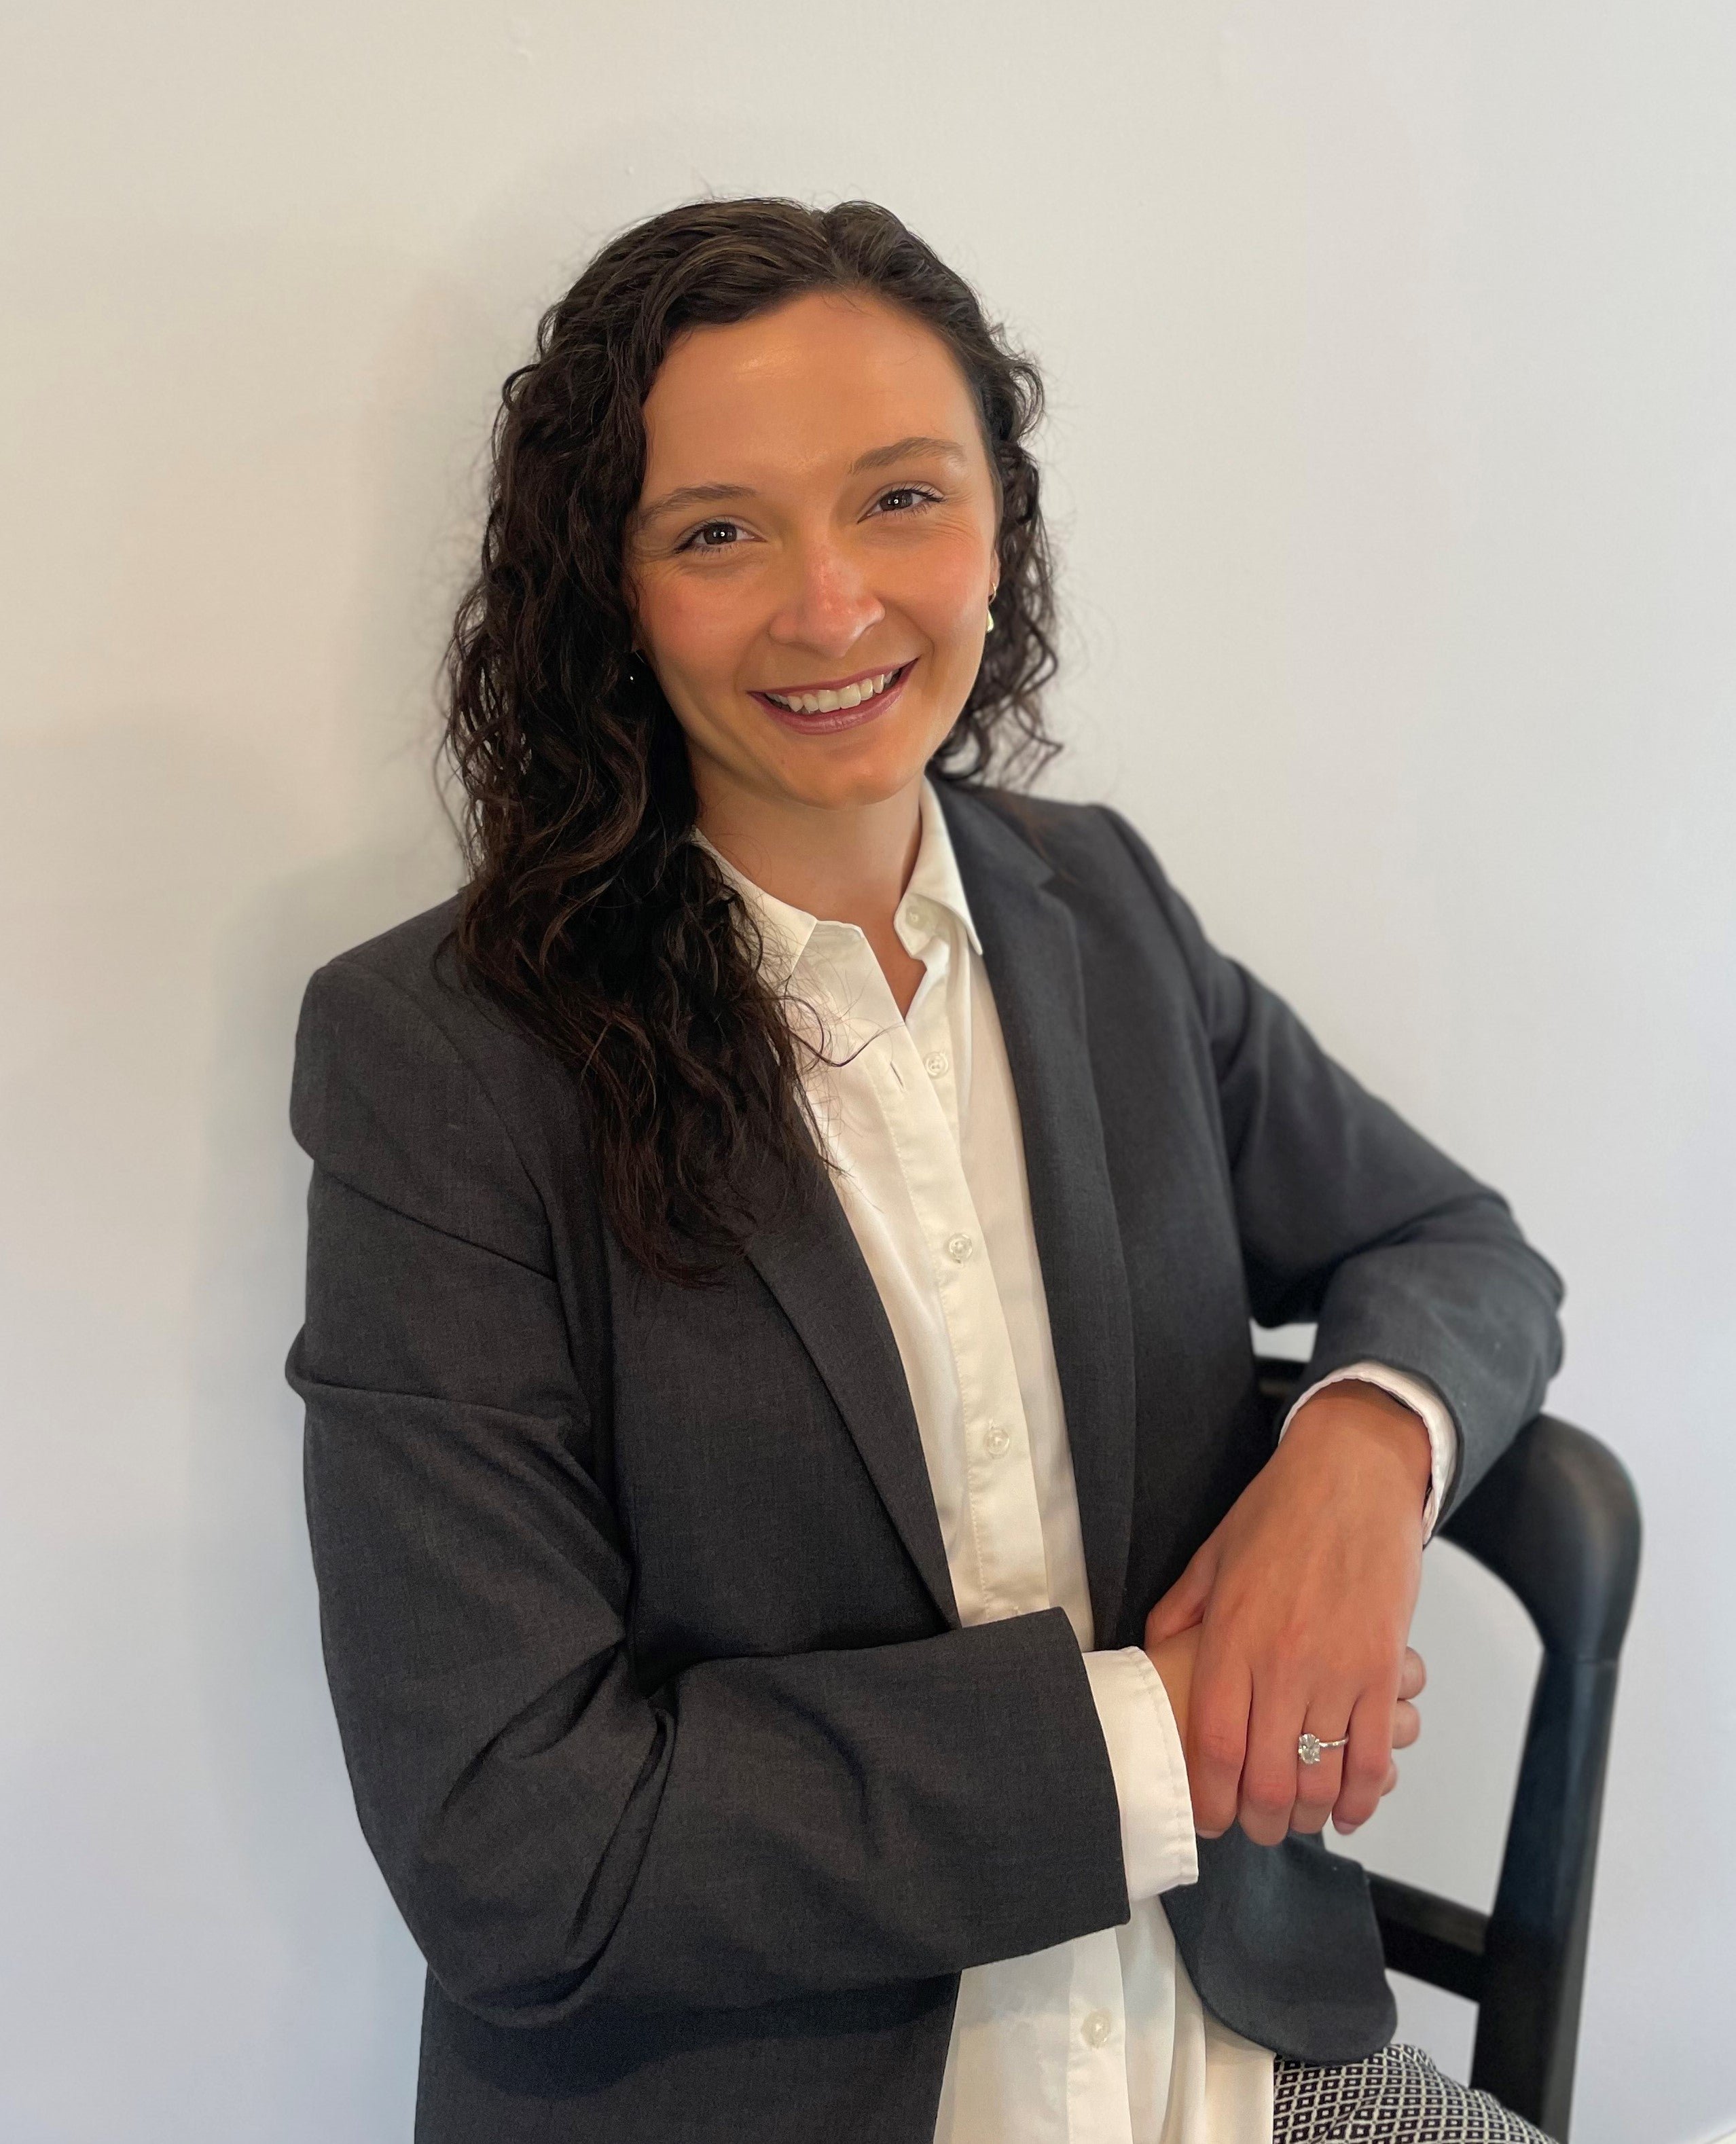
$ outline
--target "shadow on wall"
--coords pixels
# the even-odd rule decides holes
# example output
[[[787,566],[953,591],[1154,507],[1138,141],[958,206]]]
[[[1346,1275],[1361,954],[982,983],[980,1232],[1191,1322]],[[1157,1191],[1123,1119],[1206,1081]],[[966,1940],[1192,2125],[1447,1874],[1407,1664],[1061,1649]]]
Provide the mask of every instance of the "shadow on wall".
[[[24,732],[8,742],[3,986],[25,1008],[0,1070],[17,1259],[4,1297],[19,1340],[7,1389],[22,1436],[5,1460],[12,1527],[0,1590],[28,1647],[9,1706],[7,1820],[31,1844],[8,1895],[40,1940],[0,1968],[0,1994],[19,2037],[0,2074],[0,2127],[18,2136],[129,2138],[367,2144],[409,2131],[422,1970],[357,1831],[325,1686],[303,1513],[299,1411],[281,1372],[301,1311],[305,1168],[286,1123],[295,1020],[307,975],[327,957],[449,893],[458,867],[429,776],[429,683],[474,531],[477,466],[498,386],[545,293],[548,256],[516,307],[490,308],[486,276],[378,251],[228,241],[118,249],[97,309],[66,261],[55,390],[77,406],[85,453],[45,484],[27,605],[60,636]],[[78,2018],[107,2018],[102,2061],[81,2060]],[[65,619],[67,558],[80,561],[77,630]]]
[[[320,2050],[319,2074],[283,2080],[280,2089],[302,2103],[295,2134],[318,2118],[328,2135],[356,2134],[395,2106],[394,2132],[407,2133],[421,1997],[422,1965],[367,1852],[349,1797],[323,1668],[301,1491],[301,1407],[282,1379],[281,1363],[300,1319],[307,1163],[289,1138],[288,1099],[294,1022],[305,979],[321,961],[363,935],[440,897],[421,861],[360,855],[284,883],[250,902],[227,925],[215,952],[215,1013],[193,1349],[191,1435],[200,1520],[189,1542],[191,1612],[211,1746],[241,1861],[281,1961],[287,2017],[270,2052],[289,2062]]]
[[[60,723],[10,748],[12,925],[0,954],[8,997],[29,1008],[7,1055],[7,1194],[27,1258],[7,1279],[12,1441],[6,1585],[27,1649],[12,1700],[7,1824],[32,1845],[7,1879],[14,1910],[41,1938],[8,1965],[7,2007],[21,2036],[0,2079],[8,2135],[111,2136],[124,2078],[130,2138],[372,2139],[408,2131],[420,1969],[355,1829],[325,1688],[301,1507],[299,1413],[280,1368],[300,1314],[304,1164],[289,1139],[286,1106],[295,1011],[308,972],[340,945],[446,892],[454,872],[430,799],[422,838],[393,842],[270,880],[307,841],[306,811],[274,749],[248,750],[245,728],[215,742],[202,715],[117,708],[106,720]],[[74,2060],[77,2017],[105,2017],[102,2061]]]
[[[409,2132],[424,1968],[360,1836],[348,1789],[323,1669],[301,1489],[301,1412],[281,1369],[301,1316],[307,1161],[292,1143],[287,1115],[296,1017],[308,976],[332,955],[445,897],[458,882],[458,861],[433,787],[429,682],[472,543],[475,456],[490,410],[485,398],[457,420],[453,375],[476,364],[486,327],[461,293],[437,280],[399,283],[379,335],[359,339],[352,356],[367,379],[358,462],[368,519],[334,638],[338,687],[320,722],[327,747],[325,775],[299,767],[294,804],[304,824],[280,854],[319,854],[335,828],[354,831],[354,846],[260,882],[226,911],[209,946],[211,1011],[194,1314],[191,1440],[199,1515],[187,1551],[196,1672],[235,1852],[268,1940],[281,2010],[260,2051],[280,2072],[255,2102],[274,2135],[365,2140]],[[255,775],[236,808],[259,815],[265,803]]]
[[[320,1654],[300,1473],[301,1412],[281,1370],[301,1316],[307,1161],[292,1143],[287,1114],[295,1022],[307,978],[326,959],[449,895],[459,864],[432,783],[430,683],[457,586],[474,549],[477,457],[494,395],[474,393],[479,372],[494,373],[486,323],[461,290],[384,263],[394,299],[351,351],[366,411],[346,477],[362,484],[366,522],[330,641],[338,687],[318,717],[325,764],[298,765],[291,791],[300,825],[278,852],[287,861],[326,851],[335,830],[352,845],[253,885],[224,912],[209,944],[211,1015],[191,1348],[191,1446],[198,1516],[187,1546],[194,1660],[220,1791],[281,2009],[260,2044],[273,2076],[253,2102],[274,2137],[366,2140],[409,2132],[424,1968],[363,1842],[349,1795]],[[236,768],[236,809],[244,819],[265,811],[270,772]]]

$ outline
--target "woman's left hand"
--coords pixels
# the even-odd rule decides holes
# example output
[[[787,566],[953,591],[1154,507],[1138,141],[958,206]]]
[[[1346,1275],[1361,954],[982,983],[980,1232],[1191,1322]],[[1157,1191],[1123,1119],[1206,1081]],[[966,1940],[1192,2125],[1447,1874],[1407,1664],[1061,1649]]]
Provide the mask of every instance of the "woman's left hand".
[[[1148,1655],[1163,1683],[1182,1740],[1186,1742],[1193,1671],[1198,1649],[1201,1626],[1195,1625],[1148,1648]],[[1395,1750],[1414,1744],[1421,1732],[1421,1719],[1413,1700],[1422,1691],[1426,1678],[1425,1664],[1418,1653],[1407,1646],[1401,1674],[1398,1700],[1394,1706],[1391,1744]],[[1322,1829],[1327,1807],[1322,1803],[1293,1821],[1292,1829],[1313,1831]],[[1389,1794],[1399,1782],[1396,1763],[1390,1762],[1381,1794]]]
[[[1238,1819],[1251,1839],[1273,1845],[1292,1831],[1319,1832],[1329,1814],[1342,1834],[1365,1822],[1395,1779],[1391,1752],[1414,1740],[1419,1727],[1411,1700],[1421,1688],[1421,1662],[1406,1644],[1420,1581],[1422,1511],[1431,1467],[1427,1432],[1417,1416],[1376,1387],[1347,1381],[1326,1387],[1298,1412],[1275,1452],[1148,1615],[1143,1636],[1148,1651],[1197,1624],[1201,1630],[1188,1696],[1186,1745],[1197,1831],[1217,1837]],[[1302,1765],[1297,1744],[1305,1729],[1326,1741],[1349,1735],[1349,1746]]]

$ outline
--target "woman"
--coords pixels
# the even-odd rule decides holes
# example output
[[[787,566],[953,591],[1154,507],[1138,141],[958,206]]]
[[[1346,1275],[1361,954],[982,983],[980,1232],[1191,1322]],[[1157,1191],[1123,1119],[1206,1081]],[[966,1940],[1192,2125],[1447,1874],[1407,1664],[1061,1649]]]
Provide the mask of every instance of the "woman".
[[[1283,1005],[1212,948],[1135,832],[1110,811],[1021,799],[1004,784],[1051,752],[1039,695],[1053,668],[1048,556],[1028,438],[1039,390],[958,277],[884,210],[744,200],[677,209],[613,241],[543,321],[535,358],[507,382],[481,571],[459,613],[450,663],[450,752],[468,797],[472,876],[460,899],[334,961],[310,985],[298,1048],[295,1125],[313,1159],[308,1316],[290,1369],[308,1408],[308,1491],[330,1673],[364,1829],[429,1964],[417,2134],[425,2140],[868,2139],[955,2144],[1535,2135],[1401,2048],[1362,1874],[1319,1840],[1368,1817],[1414,1732],[1421,1666],[1405,1646],[1425,1532],[1534,1411],[1557,1357],[1556,1283],[1502,1205],[1332,1066]],[[1255,1392],[1248,1319],[1318,1322],[1308,1389],[1274,1450]]]

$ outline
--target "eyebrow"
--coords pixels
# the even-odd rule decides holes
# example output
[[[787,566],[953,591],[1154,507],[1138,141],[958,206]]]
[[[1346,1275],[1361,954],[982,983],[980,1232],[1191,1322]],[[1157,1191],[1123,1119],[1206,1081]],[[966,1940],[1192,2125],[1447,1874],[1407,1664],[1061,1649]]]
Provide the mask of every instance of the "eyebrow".
[[[750,488],[744,485],[712,483],[677,488],[637,512],[632,518],[636,524],[642,524],[677,509],[698,504],[722,503],[751,496]]]
[[[962,464],[967,458],[964,449],[956,442],[943,438],[925,435],[910,435],[888,445],[866,452],[851,465],[851,474],[880,469],[915,454],[928,452]]]
[[[910,457],[925,453],[963,464],[968,457],[957,442],[937,436],[914,434],[861,454],[851,466],[848,474],[855,474],[885,468]],[[740,484],[711,483],[676,488],[641,509],[632,519],[640,526],[677,509],[734,501],[753,496],[751,487]]]

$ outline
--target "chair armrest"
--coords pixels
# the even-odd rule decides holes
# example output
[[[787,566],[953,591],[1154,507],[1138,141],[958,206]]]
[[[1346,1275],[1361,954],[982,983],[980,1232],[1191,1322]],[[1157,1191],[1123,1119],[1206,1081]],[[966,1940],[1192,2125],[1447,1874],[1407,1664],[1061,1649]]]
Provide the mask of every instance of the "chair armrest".
[[[1368,1881],[1388,1967],[1476,2003],[1483,1996],[1489,1915],[1391,1877],[1371,1872]]]

